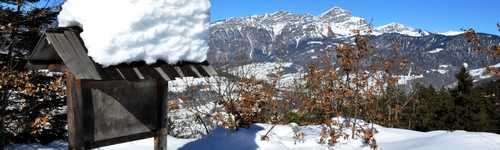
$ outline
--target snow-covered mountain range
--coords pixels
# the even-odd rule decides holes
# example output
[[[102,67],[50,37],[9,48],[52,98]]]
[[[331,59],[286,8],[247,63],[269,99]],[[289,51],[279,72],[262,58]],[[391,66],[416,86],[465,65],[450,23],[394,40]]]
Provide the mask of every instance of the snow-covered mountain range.
[[[333,35],[346,36],[353,35],[355,30],[365,32],[372,28],[372,34],[377,35],[385,33],[398,33],[410,36],[425,36],[431,34],[425,30],[409,27],[395,22],[385,25],[377,27],[371,27],[368,21],[361,17],[354,16],[347,10],[338,7],[334,7],[318,16],[316,16],[309,14],[298,14],[286,11],[279,11],[272,13],[261,15],[256,15],[248,17],[233,18],[216,22],[212,24],[212,28],[221,25],[226,25],[233,26],[235,30],[242,30],[238,27],[247,26],[265,29],[272,32],[274,37],[278,36],[287,30],[301,28],[307,32],[303,32],[301,39],[302,38],[314,38],[329,37]]]
[[[460,32],[453,31],[441,33],[436,33],[396,23],[390,23],[386,25],[375,27],[371,27],[370,23],[365,18],[354,16],[347,10],[338,7],[334,7],[319,15],[301,14],[284,11],[244,17],[240,17],[217,21],[211,24],[210,31],[208,61],[215,63],[220,62],[224,65],[236,66],[242,63],[237,62],[245,58],[246,63],[269,62],[283,61],[292,63],[290,70],[300,71],[307,64],[316,62],[328,50],[332,50],[340,43],[345,42],[352,43],[355,30],[359,31],[363,34],[370,34],[370,42],[377,50],[377,55],[385,56],[391,54],[393,41],[399,41],[401,48],[401,54],[412,62],[412,70],[411,75],[424,76],[418,80],[439,87],[445,86],[454,82],[454,75],[463,64],[467,63],[470,70],[498,64],[500,60],[489,59],[484,55],[471,52],[471,46]],[[495,45],[500,44],[500,37],[497,35],[478,33],[482,44],[489,45]],[[408,75],[408,71],[400,74]],[[442,69],[443,65],[448,67]]]

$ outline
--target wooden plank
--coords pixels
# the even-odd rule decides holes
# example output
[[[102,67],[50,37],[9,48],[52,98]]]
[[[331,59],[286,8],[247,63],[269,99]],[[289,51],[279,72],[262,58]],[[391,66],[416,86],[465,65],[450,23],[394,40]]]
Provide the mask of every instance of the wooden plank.
[[[100,72],[103,79],[106,80],[125,80],[125,78],[121,75],[122,74],[115,69],[116,68],[109,67],[107,68],[102,68]]]
[[[62,43],[60,44],[67,45],[66,47],[71,48],[68,46],[71,46],[73,51],[72,55],[76,55],[78,58],[77,63],[73,65],[83,68],[82,69],[81,71],[83,75],[84,73],[86,77],[81,79],[86,79],[101,80],[101,78],[99,75],[95,66],[95,63],[91,60],[90,59],[87,54],[87,51],[82,40],[81,40],[79,36],[77,36],[75,32],[71,30],[65,30],[64,33],[64,39],[66,39],[68,43]],[[56,49],[57,53],[61,52]],[[67,66],[69,64],[65,61]],[[60,39],[62,39],[63,38],[61,35]],[[61,54],[58,56],[63,57]]]
[[[182,70],[184,77],[198,77],[198,76],[191,68],[189,64],[183,64],[185,65],[181,65],[179,68]]]
[[[118,68],[121,73],[122,73],[126,80],[133,81],[139,80],[140,78],[136,73],[132,67],[120,67]]]
[[[204,70],[206,69],[204,69],[200,66],[202,65],[197,64],[193,65],[203,77],[209,77],[210,75]]]
[[[155,68],[156,72],[158,72],[165,81],[169,81],[172,80],[168,75],[163,69],[160,68],[162,67],[155,67],[154,70]]]
[[[98,149],[100,147],[106,146],[123,143],[148,138],[154,137],[156,133],[152,132],[148,132],[146,133],[142,133],[125,136],[111,139],[98,141],[94,142],[91,148],[96,148]]]
[[[205,71],[206,72],[211,76],[217,76],[217,73],[213,67],[204,65],[201,65],[201,66]]]
[[[123,80],[127,80],[123,73],[120,71],[120,69],[113,67],[113,68]]]
[[[134,67],[133,69],[136,74],[140,80],[146,79],[145,78],[144,76],[137,67]]]
[[[185,76],[182,70],[179,66],[173,66],[173,67],[175,71],[179,76],[180,77],[185,77]],[[166,72],[169,73],[171,72]]]
[[[69,150],[81,150],[85,149],[84,144],[83,132],[82,128],[83,121],[81,116],[82,112],[81,113],[82,108],[80,107],[83,100],[81,92],[81,85],[80,80],[75,79],[74,75],[68,70],[65,71],[66,81],[66,88],[67,102],[68,110],[67,114],[68,122],[68,134]]]
[[[74,74],[76,78],[81,79],[89,79],[100,80],[101,78],[95,67],[93,62],[89,58],[86,54],[82,44],[74,40],[78,39],[69,40],[64,34],[56,33],[47,33],[48,40],[51,42],[55,49],[58,54],[72,73]]]
[[[196,68],[195,65],[189,65],[191,70],[197,75],[195,77],[201,78],[204,77]]]
[[[162,80],[168,81],[168,75],[167,78],[163,78],[162,75],[155,70],[155,67],[149,66],[142,66],[138,68],[140,72],[144,75],[145,79]],[[158,66],[157,68],[159,68]]]
[[[167,65],[161,65],[161,70],[162,68],[163,72],[167,74],[169,78],[173,80],[178,77],[182,77],[177,73],[177,69],[176,71],[172,65],[165,64]]]

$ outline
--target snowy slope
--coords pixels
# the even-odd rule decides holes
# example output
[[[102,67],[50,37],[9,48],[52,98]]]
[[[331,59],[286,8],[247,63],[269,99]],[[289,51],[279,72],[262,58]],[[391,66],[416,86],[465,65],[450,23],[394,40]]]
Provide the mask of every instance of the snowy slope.
[[[376,28],[374,33],[375,35],[379,35],[385,33],[397,33],[405,35],[417,37],[429,35],[429,32],[419,29],[411,28],[413,27],[408,27],[402,24],[396,23],[393,22],[386,25],[380,26]]]
[[[488,75],[487,69],[485,66],[484,68],[480,68],[469,70],[470,75],[476,78],[481,79],[491,78],[493,76],[489,74]],[[496,68],[500,68],[500,63],[497,63],[499,64],[488,66],[489,67]],[[476,79],[475,81],[477,81]]]
[[[266,62],[264,63],[257,63],[249,64],[229,69],[229,73],[241,77],[250,78],[254,78],[258,80],[262,80],[271,81],[272,79],[270,76],[277,73],[278,71],[283,70],[280,68],[288,68],[292,66],[292,63],[287,62],[285,63]]]
[[[449,31],[445,32],[440,32],[436,34],[439,34],[447,36],[454,36],[459,35],[464,33],[464,31]]]
[[[169,136],[168,139],[168,149],[200,150],[198,149],[219,150],[252,149],[275,150],[273,149],[292,150],[325,150],[330,149],[326,144],[318,144],[321,126],[317,125],[311,126],[302,126],[298,128],[305,134],[305,141],[294,144],[292,127],[289,125],[278,125],[270,132],[269,141],[261,141],[260,136],[265,134],[272,126],[268,124],[255,124],[247,129],[241,129],[235,132],[231,132],[227,130],[219,128],[215,129],[211,134],[202,138],[194,139],[181,139]],[[496,150],[500,149],[500,135],[488,133],[474,132],[456,131],[452,132],[444,131],[420,132],[408,130],[391,128],[387,128],[376,125],[374,127],[379,131],[375,135],[379,148],[383,150]],[[153,149],[153,139],[146,139],[100,148],[102,150],[130,150]],[[347,150],[370,149],[370,147],[363,145],[360,139],[342,140],[333,148],[339,150]],[[64,144],[57,144],[53,147],[36,145],[14,145],[6,149],[25,149],[23,150],[42,149],[50,150],[53,149],[64,149]]]

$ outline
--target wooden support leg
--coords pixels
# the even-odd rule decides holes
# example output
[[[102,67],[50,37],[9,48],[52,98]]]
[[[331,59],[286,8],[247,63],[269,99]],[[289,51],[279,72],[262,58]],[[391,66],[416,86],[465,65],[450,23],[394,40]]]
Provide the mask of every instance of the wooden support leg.
[[[81,138],[82,134],[82,127],[79,127],[82,118],[79,115],[81,114],[79,106],[81,106],[82,98],[81,82],[74,77],[69,71],[65,71],[66,83],[66,88],[67,102],[68,110],[67,114],[68,124],[68,136],[69,148],[67,149],[74,150],[83,150],[85,149],[83,141]]]
[[[155,150],[167,150],[167,138],[168,132],[167,128],[168,104],[167,100],[168,84],[167,82],[159,81],[157,83],[158,92],[158,96],[160,103],[160,109],[159,113],[160,119],[160,127],[158,131],[158,132],[154,138],[155,146]]]

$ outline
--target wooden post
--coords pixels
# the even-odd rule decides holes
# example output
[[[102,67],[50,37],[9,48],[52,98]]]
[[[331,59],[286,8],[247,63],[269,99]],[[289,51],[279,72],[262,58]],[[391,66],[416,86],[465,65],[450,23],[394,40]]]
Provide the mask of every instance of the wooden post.
[[[167,138],[168,132],[167,128],[168,108],[167,96],[168,90],[168,82],[162,81],[157,81],[158,96],[159,104],[160,102],[159,113],[159,125],[160,123],[159,129],[156,134],[154,138],[154,145],[155,143],[154,149],[157,150],[167,150]]]
[[[84,150],[85,148],[82,137],[83,136],[82,132],[83,128],[79,126],[83,120],[81,116],[81,108],[80,108],[82,100],[82,95],[81,84],[80,80],[76,79],[74,75],[68,70],[65,70],[66,89],[67,101],[68,110],[67,114],[68,124],[68,136],[69,148],[67,149],[74,150]]]

